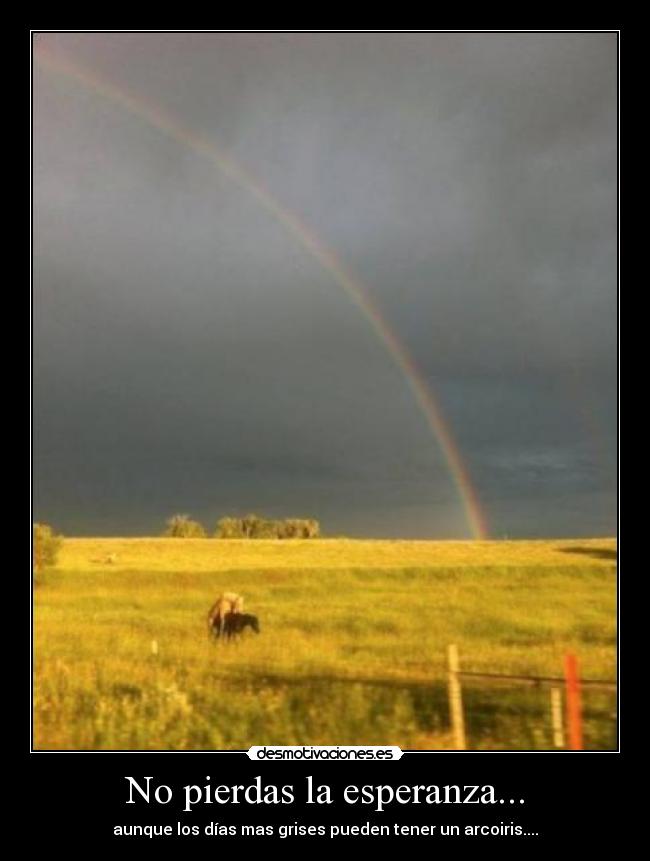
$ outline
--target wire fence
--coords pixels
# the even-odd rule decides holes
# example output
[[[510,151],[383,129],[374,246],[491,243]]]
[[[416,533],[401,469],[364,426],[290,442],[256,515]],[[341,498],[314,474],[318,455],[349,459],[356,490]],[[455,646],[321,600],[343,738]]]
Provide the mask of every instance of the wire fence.
[[[578,660],[574,653],[567,653],[564,658],[563,675],[557,676],[515,675],[506,673],[462,670],[458,647],[452,643],[447,649],[449,710],[454,747],[459,750],[471,750],[464,699],[463,681],[512,686],[547,687],[550,692],[548,703],[553,747],[557,749],[585,750],[584,731],[583,693],[589,690],[617,693],[617,681],[608,679],[580,679]]]

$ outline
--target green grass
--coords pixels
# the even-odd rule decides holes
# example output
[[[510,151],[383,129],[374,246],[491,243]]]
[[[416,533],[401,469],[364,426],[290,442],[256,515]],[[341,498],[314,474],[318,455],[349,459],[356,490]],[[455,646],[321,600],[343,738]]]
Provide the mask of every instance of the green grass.
[[[576,651],[585,678],[614,678],[616,666],[615,541],[423,542],[324,540],[282,542],[163,539],[67,539],[57,568],[35,590],[35,683],[34,732],[36,749],[233,749],[258,744],[345,743],[394,744],[413,749],[450,749],[445,677],[447,644],[458,644],[464,669],[535,675],[561,675],[564,652]],[[547,689],[466,683],[464,689],[470,747],[477,749],[551,748]],[[227,588],[244,594],[247,609],[259,616],[263,630],[233,645],[213,644],[206,638],[206,612],[216,595]],[[586,745],[600,749],[615,748],[615,694],[584,691]],[[114,564],[98,561],[110,554],[118,554]]]

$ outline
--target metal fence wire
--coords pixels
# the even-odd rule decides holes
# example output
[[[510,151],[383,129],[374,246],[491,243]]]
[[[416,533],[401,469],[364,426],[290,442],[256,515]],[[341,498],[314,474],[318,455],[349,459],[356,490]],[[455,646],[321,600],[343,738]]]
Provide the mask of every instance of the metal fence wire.
[[[465,670],[461,669],[458,647],[452,643],[447,650],[449,712],[454,748],[458,750],[467,750],[472,748],[469,726],[472,714],[468,714],[465,701],[467,689],[477,685],[522,686],[548,690],[549,694],[545,707],[548,715],[553,748],[560,750],[585,750],[584,713],[584,696],[590,692],[606,692],[615,696],[617,692],[617,680],[580,678],[578,660],[572,652],[564,655],[563,676],[539,676]]]

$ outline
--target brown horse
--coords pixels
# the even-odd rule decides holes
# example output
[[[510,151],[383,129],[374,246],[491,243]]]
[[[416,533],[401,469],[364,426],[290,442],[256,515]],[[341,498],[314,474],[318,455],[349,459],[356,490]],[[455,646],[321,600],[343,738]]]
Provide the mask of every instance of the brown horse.
[[[226,623],[228,619],[234,615],[242,613],[244,603],[242,597],[236,593],[232,592],[225,592],[220,595],[208,612],[208,628],[209,636],[220,637],[224,635],[226,631]]]

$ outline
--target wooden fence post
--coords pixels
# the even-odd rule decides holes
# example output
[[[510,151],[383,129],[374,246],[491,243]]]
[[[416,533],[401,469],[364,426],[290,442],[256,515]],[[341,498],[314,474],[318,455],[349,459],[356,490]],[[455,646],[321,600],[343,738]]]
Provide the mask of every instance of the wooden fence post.
[[[562,710],[562,688],[553,685],[550,690],[551,719],[553,734],[553,743],[556,748],[564,748],[565,744]]]
[[[566,653],[564,662],[566,694],[566,707],[569,741],[569,750],[583,750],[582,719],[580,695],[580,688],[577,657],[571,653]]]
[[[462,691],[459,674],[460,668],[458,649],[456,645],[448,645],[448,688],[450,715],[455,749],[466,750],[466,741],[462,697]]]

